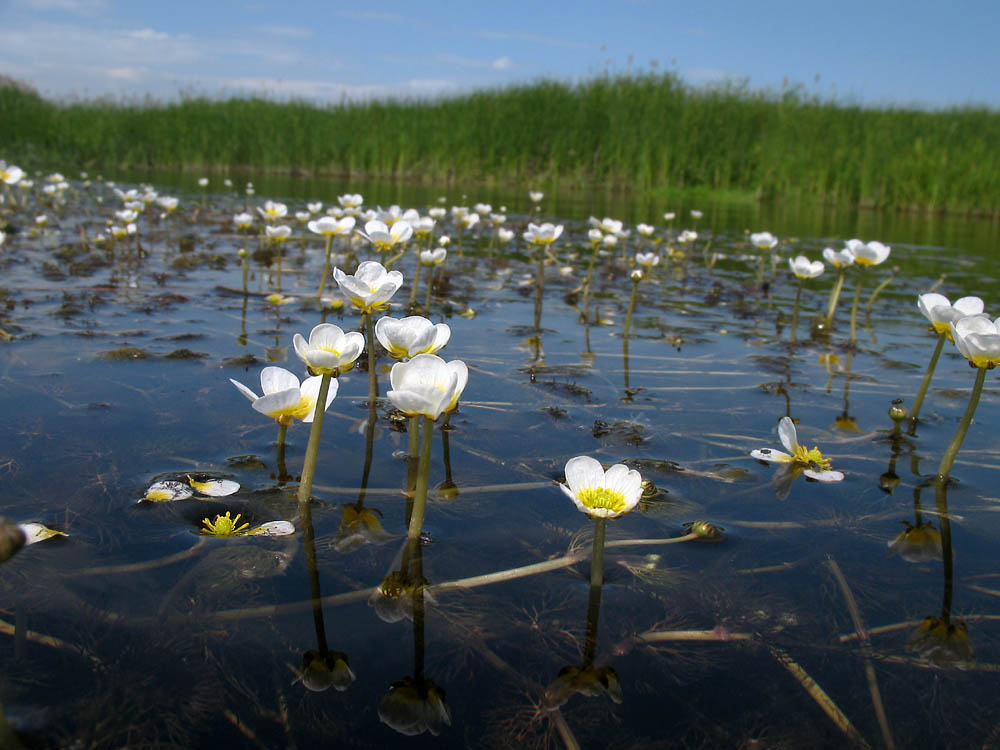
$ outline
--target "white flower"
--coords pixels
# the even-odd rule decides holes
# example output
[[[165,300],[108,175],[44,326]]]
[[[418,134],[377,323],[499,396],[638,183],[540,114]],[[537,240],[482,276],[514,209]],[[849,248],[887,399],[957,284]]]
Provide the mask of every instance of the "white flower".
[[[752,233],[750,236],[750,240],[753,245],[759,249],[766,250],[773,249],[778,243],[778,238],[769,232],[761,232],[759,233]]]
[[[640,252],[635,254],[635,260],[638,265],[644,268],[648,271],[660,263],[660,256],[652,252],[644,253]]]
[[[257,210],[266,221],[271,222],[282,218],[286,216],[288,211],[287,206],[282,203],[267,200],[264,207],[258,207]]]
[[[838,269],[845,268],[851,265],[855,262],[855,257],[853,252],[848,246],[838,252],[828,247],[823,250],[822,254],[824,259],[833,266]]]
[[[891,251],[890,247],[880,242],[874,241],[865,243],[857,239],[852,239],[847,242],[847,246],[855,256],[855,263],[862,266],[871,266],[878,265],[885,261],[889,256]]]
[[[618,240],[618,236],[614,234],[602,235],[601,244],[606,247],[613,247],[617,245]]]
[[[544,197],[544,193],[541,191],[529,191],[529,199],[534,203],[540,203]]]
[[[361,194],[345,194],[338,197],[338,201],[341,207],[345,209],[358,209],[363,203],[363,198]]]
[[[421,250],[419,258],[421,264],[431,266],[437,266],[444,262],[447,256],[447,250],[443,247],[439,247],[432,250]]]
[[[702,218],[703,214],[702,210],[692,209],[690,212],[691,217],[697,220],[698,219]]]
[[[984,302],[980,298],[972,296],[960,298],[952,305],[944,295],[934,293],[929,293],[918,296],[918,308],[931,324],[936,332],[946,334],[949,340],[953,341],[950,324],[963,317],[981,314],[984,309]]]
[[[474,213],[469,213],[459,218],[459,225],[466,229],[470,229],[480,222],[480,217],[478,213],[472,212]]]
[[[236,227],[240,229],[245,229],[251,226],[253,222],[253,216],[248,213],[241,213],[234,215],[233,222]]]
[[[418,217],[411,221],[407,220],[411,225],[415,234],[425,237],[431,233],[436,225],[436,220],[428,216],[424,217]]]
[[[395,221],[390,228],[383,222],[379,220],[373,220],[365,223],[365,230],[359,233],[363,237],[371,242],[381,250],[387,250],[395,245],[404,243],[413,235],[413,228],[408,222],[401,220]]]
[[[290,237],[292,232],[291,227],[284,225],[273,226],[269,225],[265,227],[266,237],[273,242],[284,242]]]
[[[432,207],[428,210],[428,214],[432,219],[437,220],[441,220],[446,216],[447,212],[445,208],[440,206],[435,206],[437,207]]]
[[[402,285],[404,276],[398,271],[386,271],[382,264],[375,261],[365,261],[360,264],[354,275],[347,275],[338,268],[334,268],[333,275],[343,295],[364,313],[387,308],[389,300]]]
[[[299,379],[292,373],[280,367],[270,366],[263,369],[260,377],[263,396],[258,396],[244,385],[232,379],[229,380],[239,391],[251,401],[253,409],[272,418],[282,424],[289,425],[293,418],[309,423],[313,421],[316,403],[322,378],[318,376],[307,378],[300,386]],[[324,411],[329,408],[337,393],[339,382],[333,379],[330,383]]]
[[[789,463],[793,462],[805,468],[803,472],[807,477],[824,482],[842,481],[845,474],[831,469],[831,460],[823,456],[817,447],[810,450],[798,444],[796,428],[792,419],[786,416],[781,419],[777,429],[780,441],[788,453],[772,449],[765,449],[753,450],[750,455],[754,458],[768,462]]]
[[[623,464],[614,464],[606,473],[600,462],[590,456],[578,456],[569,460],[565,467],[566,484],[559,487],[574,502],[578,509],[593,518],[616,518],[632,510],[638,503],[642,494],[642,478],[638,471],[630,469]]]
[[[976,367],[990,369],[995,368],[1000,362],[1000,325],[995,321],[991,321],[987,315],[983,314],[964,317],[950,323],[952,338],[960,353]]]
[[[673,212],[666,212],[663,216],[664,220],[668,222],[673,221],[677,215]]]
[[[482,202],[474,204],[473,209],[475,212],[481,215],[487,215],[492,212],[492,208],[491,204],[481,203]]]
[[[311,232],[325,236],[340,236],[349,234],[354,227],[356,222],[355,218],[350,216],[339,219],[339,220],[331,216],[325,216],[315,220],[308,221],[307,227]]]
[[[506,243],[511,241],[515,237],[515,232],[511,230],[502,227],[497,230],[497,237],[501,243]]]
[[[450,327],[443,323],[436,324],[421,316],[411,316],[398,320],[385,315],[376,322],[374,330],[377,339],[393,359],[412,358],[419,354],[437,352],[447,344],[451,334]]]
[[[308,341],[297,332],[293,338],[293,346],[298,357],[307,365],[311,374],[317,375],[346,372],[351,369],[364,348],[365,343],[364,336],[358,332],[345,333],[341,328],[333,324],[323,323],[312,328]]]
[[[386,226],[390,227],[398,221],[404,218],[402,212],[400,205],[390,205],[388,209],[383,209],[380,205],[376,210],[376,220],[383,222]]]
[[[824,264],[820,261],[811,261],[806,257],[801,255],[789,260],[789,265],[792,272],[798,279],[810,279],[815,278],[822,274],[824,270]]]
[[[647,237],[651,236],[654,233],[655,229],[652,225],[645,224],[640,222],[636,227],[636,231],[641,235]]]
[[[697,240],[698,236],[697,232],[693,230],[683,230],[678,237],[677,241],[682,244],[686,244]]]
[[[322,210],[323,206],[323,202],[307,202],[307,208],[310,213],[314,214],[318,213]]]
[[[563,233],[563,226],[550,223],[545,223],[538,225],[529,222],[528,230],[523,233],[524,240],[532,244],[552,244]]]
[[[20,167],[12,165],[5,165],[0,168],[0,180],[6,184],[11,185],[15,184],[23,178],[24,172]]]
[[[623,229],[623,222],[607,217],[601,219],[591,216],[588,221],[592,227],[599,229],[602,233],[609,234],[613,234],[617,235],[621,233]]]
[[[168,213],[176,210],[179,204],[179,198],[168,196],[156,197],[156,203]]]
[[[311,214],[307,211],[296,211],[295,216],[296,220],[301,223],[305,223],[310,220]]]
[[[198,179],[198,185],[201,187],[207,187],[209,183],[209,179],[206,177],[202,177]]]
[[[468,369],[464,362],[457,360],[447,363],[435,354],[419,354],[407,362],[396,362],[390,372],[390,383],[392,388],[386,395],[396,408],[409,416],[423,415],[433,420],[438,419],[442,413],[452,411],[457,408],[459,399],[468,380]]]

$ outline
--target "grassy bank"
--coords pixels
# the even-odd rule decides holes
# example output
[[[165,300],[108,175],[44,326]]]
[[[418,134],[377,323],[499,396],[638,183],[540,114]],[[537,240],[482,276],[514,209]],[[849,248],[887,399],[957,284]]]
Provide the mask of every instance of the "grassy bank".
[[[106,166],[200,168],[248,167],[339,174],[413,177],[614,183],[640,190],[694,189],[751,193],[763,198],[802,198],[831,203],[1000,214],[1000,112],[968,108],[928,112],[897,108],[872,109],[814,100],[790,92],[780,96],[737,89],[695,91],[668,74],[596,78],[576,85],[545,81],[440,100],[356,103],[326,106],[251,98],[220,100],[193,97],[174,103],[53,103],[13,87],[0,88],[0,119],[4,124],[4,156],[10,160],[97,168]]]

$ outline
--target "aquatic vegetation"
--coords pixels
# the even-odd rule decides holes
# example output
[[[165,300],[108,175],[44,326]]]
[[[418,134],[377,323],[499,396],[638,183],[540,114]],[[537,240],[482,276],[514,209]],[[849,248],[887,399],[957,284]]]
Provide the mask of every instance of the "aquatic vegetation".
[[[353,275],[346,274],[338,268],[334,269],[333,274],[342,294],[361,312],[365,314],[385,309],[388,305],[389,301],[403,283],[403,275],[398,271],[389,271],[380,263],[373,261],[365,261],[360,264]]]
[[[202,529],[202,533],[222,538],[240,535],[246,532],[250,525],[249,523],[238,524],[242,514],[238,513],[233,519],[230,515],[230,511],[226,511],[224,515],[216,515],[214,521],[204,517],[202,524],[206,528]]]
[[[435,421],[443,414],[456,409],[468,380],[468,367],[460,359],[447,362],[433,354],[418,354],[408,361],[394,364],[390,373],[391,388],[386,395],[396,408],[408,416],[422,416]]]
[[[375,335],[381,345],[393,359],[411,359],[419,354],[434,354],[446,345],[451,335],[450,327],[444,323],[435,324],[421,316],[409,316],[398,320],[385,315],[375,323]]]
[[[767,448],[751,450],[750,456],[766,463],[775,462],[784,466],[775,479],[776,491],[781,499],[787,497],[791,483],[799,473],[820,482],[838,482],[844,479],[844,473],[832,469],[832,461],[821,453],[817,446],[810,449],[798,443],[796,430],[793,420],[784,416],[779,422],[777,429],[780,441],[787,452]]]

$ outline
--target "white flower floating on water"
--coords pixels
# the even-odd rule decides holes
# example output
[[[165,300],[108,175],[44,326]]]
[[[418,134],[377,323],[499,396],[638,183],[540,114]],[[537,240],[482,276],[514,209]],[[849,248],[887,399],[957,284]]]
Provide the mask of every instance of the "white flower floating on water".
[[[231,517],[231,511],[227,510],[224,515],[216,515],[214,521],[204,517],[202,522],[204,527],[200,530],[204,534],[221,538],[225,538],[237,536],[284,536],[294,534],[295,530],[294,525],[287,521],[270,521],[252,529],[249,528],[249,523],[240,524],[241,514],[237,513],[235,517]]]
[[[844,473],[831,469],[831,460],[824,457],[817,447],[808,449],[798,443],[796,429],[792,419],[786,416],[780,420],[777,430],[781,443],[788,452],[766,448],[751,451],[750,456],[761,461],[789,464],[792,480],[800,472],[812,479],[823,482],[836,482],[844,479]]]
[[[569,460],[566,465],[565,472],[567,483],[559,486],[563,491],[576,505],[578,509],[593,518],[616,518],[632,510],[638,503],[642,494],[642,479],[638,471],[630,469],[623,464],[615,464],[605,472],[600,462],[590,456],[579,456]]]
[[[57,537],[68,537],[66,533],[52,529],[40,523],[34,522],[17,524],[24,534],[26,546]]]
[[[197,480],[188,475],[188,483],[174,480],[165,480],[156,482],[147,489],[143,497],[137,502],[174,502],[191,498],[196,491],[202,495],[210,497],[224,497],[236,493],[240,488],[239,483],[231,480],[210,478],[203,480]]]
[[[313,419],[322,376],[315,376],[305,379],[301,384],[296,376],[284,368],[269,366],[261,371],[261,385],[264,396],[258,396],[243,384],[231,379],[231,383],[252,402],[253,409],[264,414],[287,426],[294,418],[310,424]],[[330,384],[324,411],[329,408],[337,393],[339,382],[334,379]]]

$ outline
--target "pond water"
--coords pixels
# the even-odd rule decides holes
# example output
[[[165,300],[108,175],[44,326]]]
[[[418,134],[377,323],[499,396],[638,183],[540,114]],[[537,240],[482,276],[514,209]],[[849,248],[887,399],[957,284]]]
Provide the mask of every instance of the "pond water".
[[[30,747],[300,747],[319,742],[348,747],[687,747],[996,746],[1000,741],[1000,604],[996,421],[1000,398],[992,371],[947,488],[932,481],[967,405],[976,373],[947,341],[915,428],[895,431],[888,412],[895,398],[911,407],[936,343],[916,303],[919,292],[981,296],[992,313],[999,295],[996,224],[963,219],[629,198],[613,193],[562,193],[532,206],[525,191],[259,179],[253,199],[231,191],[201,193],[187,175],[144,176],[181,205],[170,219],[140,217],[136,242],[93,243],[121,203],[108,186],[73,181],[58,205],[34,189],[3,209],[9,232],[0,254],[4,303],[0,404],[0,515],[67,533],[23,549],[0,568],[0,745]],[[342,375],[322,433],[309,520],[295,502],[310,425],[294,422],[281,449],[274,421],[253,410],[229,379],[257,390],[261,369],[273,363],[305,376],[291,341],[324,320],[357,331],[362,318],[349,307],[319,310],[315,298],[325,245],[298,225],[282,250],[282,305],[267,301],[278,282],[275,255],[259,252],[260,218],[249,236],[233,229],[232,214],[275,198],[303,211],[307,199],[332,204],[347,190],[364,193],[365,206],[506,205],[513,242],[495,246],[477,226],[458,239],[451,215],[435,229],[453,237],[425,314],[452,329],[443,358],[464,360],[471,373],[458,410],[434,434],[422,545],[407,547],[408,427],[385,398],[392,359],[378,350],[375,420],[369,419],[369,377],[364,366]],[[651,485],[634,511],[607,523],[602,587],[592,586],[591,541],[596,525],[559,490],[567,460],[579,454],[637,469]],[[837,272],[803,283],[797,329],[792,331],[797,286],[786,259],[801,252],[813,258],[855,236],[892,245],[891,257],[863,274],[856,347],[847,340],[858,269],[850,268],[831,332],[812,334]],[[793,417],[803,446],[817,445],[845,479],[818,483],[750,458],[752,449],[780,449],[776,426]],[[235,495],[140,503],[150,484],[190,477],[238,481]],[[298,527],[292,536],[217,538],[200,534],[203,519],[228,512],[253,525],[286,519]],[[625,219],[632,236],[594,257],[586,233],[590,214]],[[623,336],[633,285],[620,260],[654,247],[664,260],[637,284],[629,338]],[[520,236],[530,218],[566,226],[544,264]],[[394,264],[405,276],[388,314],[402,317],[413,286],[416,256],[412,249]],[[751,246],[746,231],[771,230],[782,242],[767,254]],[[238,246],[251,249],[249,294],[244,297]],[[376,588],[395,570],[402,595],[379,598]],[[638,247],[639,221],[655,225],[655,238]],[[375,253],[357,240],[348,269]],[[589,293],[582,291],[591,257],[596,258]],[[677,242],[682,229],[699,232],[693,243]],[[427,298],[424,268],[415,304]],[[911,546],[889,550],[904,531]]]

